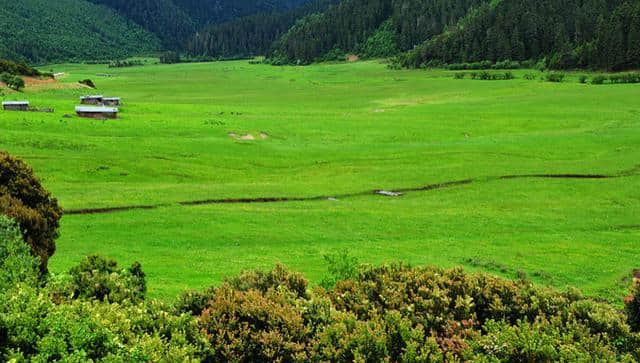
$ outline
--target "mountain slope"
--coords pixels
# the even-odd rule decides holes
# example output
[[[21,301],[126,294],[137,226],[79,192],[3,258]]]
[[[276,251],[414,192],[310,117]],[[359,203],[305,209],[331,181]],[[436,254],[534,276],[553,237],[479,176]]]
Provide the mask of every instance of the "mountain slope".
[[[293,9],[279,12],[275,11],[247,16],[226,22],[212,25],[198,32],[191,40],[186,51],[192,55],[201,56],[227,58],[263,55],[269,51],[274,41],[291,28],[297,20],[307,15],[324,11],[331,5],[335,4],[339,0],[316,0]]]
[[[158,50],[159,42],[157,38],[133,23],[122,18],[115,12],[107,8],[89,3],[83,0],[21,0],[19,1],[5,1],[0,11],[0,58],[40,63],[73,60],[100,59],[109,59]]]
[[[134,1],[128,0],[88,0],[94,3],[104,5],[116,10],[118,13],[158,36],[166,49],[181,50],[195,32],[208,24],[215,24],[259,13],[280,11],[293,8],[309,0],[282,0],[278,1],[268,0],[138,0]]]
[[[390,20],[391,26],[396,34],[396,47],[401,50],[406,50],[428,38],[441,33],[446,27],[455,25],[460,18],[466,15],[470,8],[489,1],[490,0],[406,0],[402,1],[388,0],[344,0],[323,13],[309,16],[301,20],[280,39],[271,56],[289,62],[309,63],[318,59],[335,50],[358,53],[372,35]]]
[[[444,63],[461,62],[538,59],[546,58],[548,67],[560,69],[575,68],[592,68],[618,70],[640,67],[640,2],[631,0],[548,0],[532,2],[527,0],[503,0],[474,10],[454,29],[428,40],[399,59],[403,66],[418,67],[429,62]]]

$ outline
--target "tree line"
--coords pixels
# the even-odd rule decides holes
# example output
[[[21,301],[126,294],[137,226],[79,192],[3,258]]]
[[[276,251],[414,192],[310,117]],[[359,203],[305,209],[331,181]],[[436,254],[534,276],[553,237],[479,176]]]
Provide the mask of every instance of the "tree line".
[[[189,39],[198,31],[208,25],[224,22],[258,13],[284,11],[304,3],[309,0],[286,0],[280,1],[258,0],[139,0],[135,1],[123,0],[88,0],[94,3],[108,6],[116,10],[119,14],[132,21],[154,34],[161,40],[165,49],[184,51]]]
[[[269,56],[285,62],[306,64],[324,58],[326,54],[338,50],[343,53],[349,52],[363,55],[389,53],[388,49],[403,51],[410,49],[424,40],[441,33],[444,29],[457,23],[458,19],[466,15],[469,9],[488,0],[375,0],[371,1],[357,0],[344,0],[323,13],[309,16],[298,21],[276,44]],[[375,43],[386,49],[374,49]],[[381,36],[386,37],[383,43],[379,42]],[[394,33],[391,37],[388,33],[389,29]]]
[[[290,29],[297,20],[307,15],[324,11],[331,5],[337,3],[338,0],[316,0],[297,8],[281,12],[270,12],[257,14],[210,26],[198,32],[189,42],[185,51],[192,56],[204,56],[216,58],[240,58],[266,54],[271,48],[273,42]]]
[[[540,59],[551,69],[589,68],[613,70],[614,71],[638,67],[640,63],[640,3],[636,1],[620,0],[548,0],[532,2],[524,0],[511,0],[484,4],[474,9],[453,29],[430,39],[397,59],[405,67],[419,67],[434,64],[465,62]]]
[[[156,52],[160,47],[160,43],[154,35],[121,17],[113,10],[84,1],[72,0],[58,0],[54,1],[38,0],[4,1],[0,10],[0,58],[37,63],[68,61],[79,61],[93,59],[106,59],[123,58],[133,54]]]

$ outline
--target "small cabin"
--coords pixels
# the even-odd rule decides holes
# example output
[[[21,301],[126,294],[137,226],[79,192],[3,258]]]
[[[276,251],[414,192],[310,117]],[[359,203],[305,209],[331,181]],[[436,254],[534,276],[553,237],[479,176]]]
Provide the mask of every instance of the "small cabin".
[[[107,97],[103,98],[103,105],[108,106],[120,106],[121,104],[121,98],[117,97]]]
[[[118,108],[110,107],[97,107],[79,106],[75,108],[78,116],[87,118],[104,119],[116,119],[119,111]]]
[[[27,101],[4,101],[6,102],[2,102],[3,109],[9,111],[28,111],[29,109],[29,102]]]
[[[98,105],[103,103],[103,96],[101,95],[90,95],[86,96],[81,96],[80,98],[80,102],[81,104],[92,105]]]

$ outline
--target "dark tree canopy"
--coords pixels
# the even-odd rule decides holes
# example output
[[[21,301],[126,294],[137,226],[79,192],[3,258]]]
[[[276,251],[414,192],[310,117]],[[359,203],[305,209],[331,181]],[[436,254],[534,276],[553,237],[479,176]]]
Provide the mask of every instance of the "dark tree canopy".
[[[32,254],[40,259],[42,272],[46,272],[48,259],[55,253],[55,240],[58,236],[59,221],[62,216],[62,209],[58,204],[56,199],[51,197],[50,193],[44,189],[30,167],[20,160],[0,150],[0,214],[5,215],[15,220],[23,232],[25,241],[31,248]]]

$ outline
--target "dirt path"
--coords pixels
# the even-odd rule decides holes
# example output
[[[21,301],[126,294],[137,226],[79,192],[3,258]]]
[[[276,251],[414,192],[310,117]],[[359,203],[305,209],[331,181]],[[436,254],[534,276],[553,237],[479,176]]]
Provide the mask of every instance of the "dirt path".
[[[380,196],[386,198],[390,197],[386,195],[396,194],[400,196],[406,193],[415,192],[421,192],[445,189],[449,189],[475,183],[485,183],[491,181],[495,181],[519,179],[562,179],[585,180],[597,180],[626,177],[640,175],[640,164],[632,169],[623,171],[612,175],[594,174],[533,174],[511,175],[459,180],[408,188],[390,190],[382,194],[380,189],[366,191],[339,195],[328,195],[304,197],[269,197],[247,198],[232,198],[186,201],[179,202],[174,204],[185,206],[192,206],[222,204],[245,204],[268,203],[277,203],[307,201],[316,201],[337,200],[372,195]],[[87,209],[72,209],[64,211],[66,215],[78,215],[105,214],[136,210],[147,210],[170,206],[172,204],[166,203],[161,204],[124,206]]]

